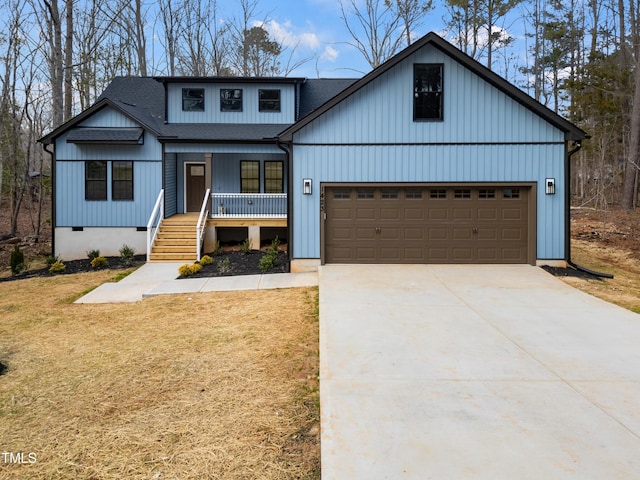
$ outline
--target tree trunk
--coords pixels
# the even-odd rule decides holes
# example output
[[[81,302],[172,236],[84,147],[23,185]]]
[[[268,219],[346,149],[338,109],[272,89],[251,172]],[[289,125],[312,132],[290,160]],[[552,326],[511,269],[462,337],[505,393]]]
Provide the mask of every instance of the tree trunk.
[[[66,5],[66,29],[64,51],[64,121],[68,120],[72,117],[73,95],[73,90],[72,86],[73,82],[73,35],[74,31],[73,26],[73,12],[74,4],[73,0],[67,0]]]
[[[624,179],[621,203],[621,208],[626,211],[635,209],[637,192],[636,187],[636,178],[638,173],[640,162],[639,154],[640,148],[640,68],[636,65],[634,76],[634,80],[635,86],[631,116],[629,155],[625,167]]]

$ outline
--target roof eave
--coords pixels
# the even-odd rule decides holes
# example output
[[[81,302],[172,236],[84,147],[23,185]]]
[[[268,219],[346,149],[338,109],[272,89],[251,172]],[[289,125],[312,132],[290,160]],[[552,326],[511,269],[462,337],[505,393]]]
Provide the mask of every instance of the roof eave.
[[[134,121],[142,126],[142,128],[151,132],[158,137],[161,133],[139,118],[134,116],[118,105],[118,103],[108,98],[104,98],[68,121],[58,127],[48,134],[38,140],[39,143],[48,144],[53,144],[58,137],[67,131],[104,108],[108,106],[114,109],[128,118]]]

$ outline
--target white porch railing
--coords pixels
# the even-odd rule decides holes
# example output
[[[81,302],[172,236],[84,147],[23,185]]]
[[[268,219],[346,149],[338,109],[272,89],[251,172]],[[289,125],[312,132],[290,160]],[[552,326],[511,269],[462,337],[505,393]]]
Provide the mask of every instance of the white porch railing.
[[[287,218],[287,193],[277,194],[230,193],[212,193],[212,207],[211,218]]]
[[[164,217],[164,189],[161,189],[147,225],[147,247],[146,260],[149,261],[152,248]]]
[[[198,221],[196,228],[196,236],[197,252],[196,261],[200,261],[202,245],[204,237],[204,233],[206,225],[208,214],[208,210],[206,210],[207,205],[209,199],[210,189],[207,189],[206,193],[205,193]]]

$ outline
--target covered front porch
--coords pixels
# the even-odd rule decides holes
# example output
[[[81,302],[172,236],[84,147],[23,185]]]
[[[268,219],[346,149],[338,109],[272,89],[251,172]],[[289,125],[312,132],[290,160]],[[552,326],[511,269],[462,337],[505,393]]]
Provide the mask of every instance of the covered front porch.
[[[273,147],[260,146],[260,149],[247,147],[247,151],[242,153],[200,153],[196,152],[166,153],[164,163],[165,217],[177,214],[200,212],[205,194],[209,190],[207,210],[212,218],[287,218],[287,177],[288,167],[285,154]]]

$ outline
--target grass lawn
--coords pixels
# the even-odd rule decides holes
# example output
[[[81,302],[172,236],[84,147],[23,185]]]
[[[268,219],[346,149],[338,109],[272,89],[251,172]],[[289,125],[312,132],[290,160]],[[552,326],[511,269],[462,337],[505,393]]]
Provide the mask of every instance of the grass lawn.
[[[23,456],[0,457],[0,478],[43,479],[320,479],[319,399],[318,394],[318,309],[316,288],[162,296],[134,304],[76,305],[69,302],[82,292],[113,277],[115,272],[106,271],[0,283],[0,361],[9,368],[0,378],[0,450]]]
[[[620,249],[607,247],[597,243],[578,240],[572,240],[572,258],[577,264],[595,271],[613,274],[614,279],[603,279],[593,278],[589,279],[562,277],[563,280],[573,286],[590,294],[640,314],[640,260],[634,253]]]

